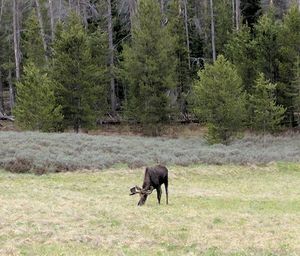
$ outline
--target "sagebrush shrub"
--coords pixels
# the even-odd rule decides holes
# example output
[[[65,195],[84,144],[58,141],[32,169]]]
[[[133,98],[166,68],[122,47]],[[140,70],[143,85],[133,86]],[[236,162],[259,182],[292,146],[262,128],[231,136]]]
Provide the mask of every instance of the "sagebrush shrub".
[[[186,165],[202,163],[213,164],[264,164],[270,162],[277,161],[300,162],[300,134],[293,134],[282,136],[277,136],[265,135],[263,141],[261,136],[246,136],[242,139],[233,141],[227,146],[220,144],[208,145],[204,139],[196,137],[190,138],[179,138],[175,139],[158,137],[124,136],[112,136],[63,133],[62,134],[56,133],[51,134],[34,132],[0,132],[0,167],[16,172],[34,172],[40,174],[47,172],[56,172],[80,170],[84,169],[89,170],[99,170],[111,167],[117,164],[124,164],[132,168],[138,168],[159,163],[167,165],[177,164],[178,165]]]

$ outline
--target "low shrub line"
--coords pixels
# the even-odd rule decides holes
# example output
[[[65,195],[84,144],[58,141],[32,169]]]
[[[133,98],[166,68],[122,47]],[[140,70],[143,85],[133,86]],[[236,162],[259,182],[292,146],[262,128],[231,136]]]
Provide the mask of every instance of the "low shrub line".
[[[0,167],[15,172],[32,172],[39,173],[69,171],[84,169],[97,170],[110,167],[117,164],[126,164],[130,167],[140,167],[157,163],[166,164],[187,165],[199,163],[216,164],[264,164],[275,161],[300,162],[300,134],[293,134],[276,137],[269,135],[263,137],[250,135],[246,136],[242,139],[233,141],[229,146],[219,144],[215,145],[208,145],[204,139],[199,137],[189,138],[176,138],[178,139],[156,137],[126,136],[112,136],[63,133],[13,132],[0,132]]]

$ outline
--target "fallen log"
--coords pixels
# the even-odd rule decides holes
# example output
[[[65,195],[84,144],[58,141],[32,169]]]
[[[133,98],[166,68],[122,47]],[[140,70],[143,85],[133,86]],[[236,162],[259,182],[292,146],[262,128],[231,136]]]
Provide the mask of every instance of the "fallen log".
[[[0,120],[6,120],[14,122],[15,121],[13,116],[8,116],[0,112]]]

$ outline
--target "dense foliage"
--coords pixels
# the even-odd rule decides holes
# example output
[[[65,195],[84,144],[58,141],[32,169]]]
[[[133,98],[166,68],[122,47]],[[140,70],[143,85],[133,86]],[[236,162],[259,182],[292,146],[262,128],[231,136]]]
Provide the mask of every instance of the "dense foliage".
[[[124,78],[128,83],[128,99],[126,107],[129,117],[133,118],[146,126],[157,126],[157,124],[167,121],[170,113],[170,104],[167,92],[175,87],[175,74],[176,60],[174,54],[174,40],[167,26],[161,26],[162,17],[160,11],[158,3],[151,0],[146,0],[141,2],[138,8],[138,13],[132,25],[132,44],[124,47],[123,56],[123,67]]]
[[[236,70],[235,66],[229,63],[221,54],[213,65],[206,65],[204,69],[198,73],[200,78],[201,79],[194,84],[194,104],[193,109],[196,115],[208,123],[209,127],[209,136],[208,138],[210,142],[227,142],[230,137],[242,127],[245,116],[245,94],[242,90],[242,82]]]
[[[259,76],[255,82],[254,92],[250,97],[249,103],[251,114],[251,125],[255,130],[260,131],[267,132],[265,131],[273,132],[279,129],[280,125],[285,113],[286,109],[282,106],[276,105],[274,92],[276,88],[276,85],[271,83],[265,79],[264,75],[260,72]]]
[[[54,94],[54,82],[49,78],[47,74],[43,74],[40,69],[30,62],[24,69],[24,75],[21,81],[17,83],[17,104],[13,111],[19,126],[25,129],[47,131],[54,131],[63,118],[61,111],[61,106],[56,102],[56,98]]]
[[[262,118],[256,120],[261,123],[253,126],[253,108],[263,104],[259,100],[256,80],[260,73],[271,83],[276,85],[271,98],[274,109],[285,108],[284,117],[280,116],[274,124],[272,130],[277,130],[282,126],[292,127],[299,123],[300,75],[300,17],[299,6],[295,4],[281,6],[280,3],[268,4],[254,0],[234,1],[213,0],[209,1],[171,1],[141,0],[138,5],[133,0],[83,1],[15,0],[1,1],[0,10],[0,111],[9,114],[14,111],[16,94],[18,98],[16,104],[22,104],[24,113],[32,110],[24,108],[33,104],[32,97],[27,97],[28,90],[37,91],[39,84],[53,83],[54,97],[53,102],[61,106],[62,119],[52,120],[51,129],[57,127],[58,120],[62,129],[72,128],[77,131],[82,128],[94,126],[108,116],[118,120],[128,120],[134,123],[140,123],[157,133],[160,123],[183,121],[196,117],[201,117],[200,121],[209,121],[211,129],[215,130],[219,127],[226,127],[229,135],[219,137],[224,141],[241,125],[228,125],[224,119],[216,120],[204,118],[197,113],[207,111],[205,103],[199,104],[196,113],[192,103],[198,90],[193,87],[205,80],[205,75],[213,65],[213,56],[222,54],[235,72],[232,88],[238,88],[238,92],[245,96],[246,116],[238,104],[234,107],[241,110],[234,116],[243,116],[243,126],[260,130]],[[34,67],[39,69],[33,72],[41,76],[26,89],[18,90],[30,74],[26,71]],[[229,72],[218,79],[212,78],[211,86],[226,88],[230,86],[224,82],[231,80]],[[19,115],[15,115],[20,126],[30,129],[42,129],[35,125],[23,125]],[[212,96],[208,105],[220,104],[218,97]],[[226,94],[222,95],[224,102],[230,101],[230,92],[225,88]],[[34,104],[40,104],[41,97],[35,97]],[[228,111],[228,107],[224,105],[223,110]]]

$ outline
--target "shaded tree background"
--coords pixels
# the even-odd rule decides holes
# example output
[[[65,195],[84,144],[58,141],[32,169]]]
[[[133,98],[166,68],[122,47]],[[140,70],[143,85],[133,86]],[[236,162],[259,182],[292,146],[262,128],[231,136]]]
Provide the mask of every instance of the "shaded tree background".
[[[275,106],[283,106],[286,110],[284,118],[280,124],[290,127],[297,125],[297,114],[299,110],[299,64],[300,26],[299,1],[294,3],[289,0],[262,1],[254,0],[199,0],[111,0],[107,1],[87,0],[0,0],[0,113],[9,115],[14,111],[16,95],[23,97],[17,90],[16,84],[25,76],[24,68],[29,61],[39,68],[42,78],[46,74],[56,83],[55,96],[62,108],[64,118],[62,128],[73,128],[77,130],[95,125],[106,120],[115,121],[123,121],[126,113],[133,109],[140,110],[139,102],[145,101],[149,95],[137,98],[136,103],[132,103],[132,75],[135,71],[128,62],[129,48],[136,57],[137,64],[147,70],[151,66],[147,61],[151,47],[147,45],[151,40],[143,40],[159,35],[160,39],[170,37],[168,48],[168,58],[164,58],[159,52],[155,52],[157,61],[161,60],[168,70],[158,68],[156,72],[157,79],[161,86],[157,94],[149,90],[152,78],[148,78],[146,86],[156,106],[165,101],[171,111],[162,118],[158,118],[162,112],[155,112],[155,118],[150,117],[151,108],[147,110],[143,119],[138,111],[134,111],[136,115],[132,117],[136,123],[143,121],[172,122],[193,120],[195,116],[189,103],[194,91],[198,71],[215,61],[212,56],[222,54],[235,66],[242,81],[242,90],[251,96],[255,91],[255,81],[261,72],[266,79],[277,84],[274,96]],[[135,29],[141,9],[138,7],[146,2],[158,5],[159,11],[151,10],[149,16],[145,17],[147,26],[139,31],[140,40]],[[153,28],[153,35],[149,31],[153,21],[160,25]],[[77,20],[76,30],[69,24]],[[167,85],[172,72],[172,86]],[[137,83],[141,82],[142,76],[137,76]]]

